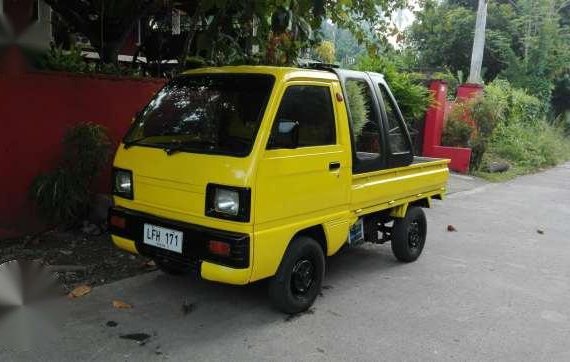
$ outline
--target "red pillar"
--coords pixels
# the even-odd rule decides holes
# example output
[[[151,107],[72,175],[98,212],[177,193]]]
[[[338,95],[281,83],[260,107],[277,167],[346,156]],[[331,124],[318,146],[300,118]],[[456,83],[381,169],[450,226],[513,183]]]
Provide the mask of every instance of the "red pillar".
[[[434,99],[434,104],[430,107],[426,113],[424,127],[424,133],[423,154],[429,154],[433,147],[440,145],[443,126],[447,92],[447,83],[443,80],[435,80],[431,82],[429,89]]]
[[[479,95],[483,92],[483,85],[471,83],[465,83],[460,85],[459,85],[457,89],[457,99],[460,100],[466,100],[471,99]]]

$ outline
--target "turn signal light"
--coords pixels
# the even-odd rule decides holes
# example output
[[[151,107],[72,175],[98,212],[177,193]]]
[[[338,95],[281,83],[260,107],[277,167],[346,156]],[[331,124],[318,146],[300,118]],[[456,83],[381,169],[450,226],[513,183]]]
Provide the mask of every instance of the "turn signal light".
[[[223,242],[214,240],[210,240],[208,246],[210,253],[221,256],[225,257],[229,257],[230,256],[231,248],[230,244]]]
[[[119,216],[113,215],[110,218],[110,223],[111,225],[121,229],[124,229],[126,226],[126,222],[125,218]]]

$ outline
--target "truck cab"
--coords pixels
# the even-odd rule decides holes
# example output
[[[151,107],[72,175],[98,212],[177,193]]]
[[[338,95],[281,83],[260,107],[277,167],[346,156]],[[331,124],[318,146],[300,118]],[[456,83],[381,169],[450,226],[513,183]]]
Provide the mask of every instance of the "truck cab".
[[[114,207],[110,210],[109,223],[113,241],[118,248],[152,258],[163,271],[181,274],[195,269],[206,280],[242,285],[270,277],[269,294],[275,305],[284,312],[297,313],[310,307],[318,294],[325,275],[325,260],[344,247],[351,247],[366,241],[377,243],[391,242],[395,257],[406,262],[417,260],[425,243],[427,224],[421,207],[430,207],[432,198],[443,198],[448,176],[447,161],[414,157],[411,140],[400,110],[381,74],[335,69],[309,69],[255,66],[201,68],[187,72],[171,81],[156,95],[135,120],[117,151],[114,162]]]

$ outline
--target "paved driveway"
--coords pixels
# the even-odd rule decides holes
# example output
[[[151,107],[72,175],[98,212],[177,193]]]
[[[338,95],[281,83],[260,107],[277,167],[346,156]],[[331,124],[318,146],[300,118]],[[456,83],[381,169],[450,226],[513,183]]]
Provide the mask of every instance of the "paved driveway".
[[[428,212],[428,241],[422,257],[413,264],[400,264],[392,257],[389,245],[361,247],[330,258],[323,293],[309,313],[289,319],[269,308],[264,283],[244,287],[234,287],[153,273],[97,288],[90,294],[80,299],[61,301],[67,312],[66,324],[59,341],[40,353],[0,354],[0,360],[32,358],[46,360],[356,360],[570,360],[570,163],[543,173],[524,177],[502,184],[477,185],[475,189],[455,193]],[[133,333],[145,333],[151,336],[144,345],[118,336]],[[110,302],[117,297],[135,305],[131,310],[114,310]],[[185,301],[191,306],[189,314],[183,314],[182,305]],[[447,232],[447,224],[453,224],[458,232]],[[108,321],[117,322],[115,327],[105,326]]]

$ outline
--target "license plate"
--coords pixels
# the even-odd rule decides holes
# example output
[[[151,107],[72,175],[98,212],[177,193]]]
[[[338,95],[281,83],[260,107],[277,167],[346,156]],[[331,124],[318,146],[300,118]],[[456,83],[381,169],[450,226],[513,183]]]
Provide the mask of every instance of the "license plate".
[[[145,244],[172,251],[182,254],[183,233],[179,231],[150,224],[144,223],[144,232],[143,241]]]

